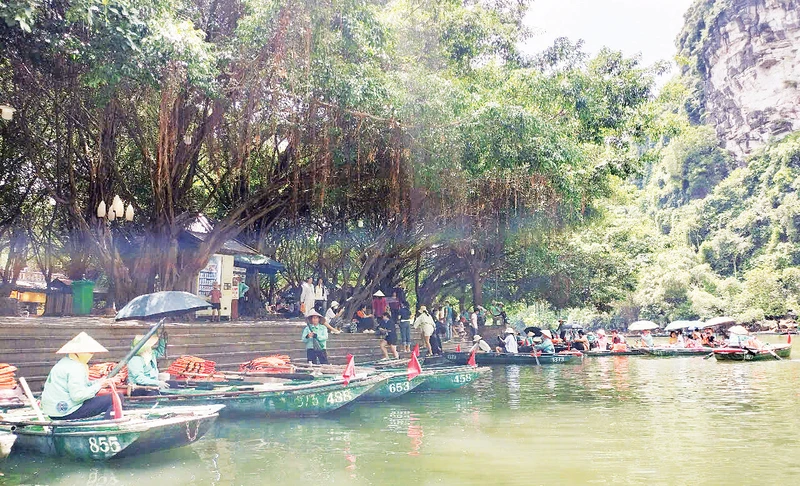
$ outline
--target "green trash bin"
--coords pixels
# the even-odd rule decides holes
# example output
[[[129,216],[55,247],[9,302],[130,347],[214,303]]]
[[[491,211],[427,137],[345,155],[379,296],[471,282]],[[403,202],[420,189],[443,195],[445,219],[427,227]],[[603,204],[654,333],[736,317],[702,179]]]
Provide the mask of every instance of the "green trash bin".
[[[94,282],[87,280],[76,280],[78,281],[73,281],[71,285],[73,298],[73,315],[87,315],[91,313],[93,302],[93,294]]]

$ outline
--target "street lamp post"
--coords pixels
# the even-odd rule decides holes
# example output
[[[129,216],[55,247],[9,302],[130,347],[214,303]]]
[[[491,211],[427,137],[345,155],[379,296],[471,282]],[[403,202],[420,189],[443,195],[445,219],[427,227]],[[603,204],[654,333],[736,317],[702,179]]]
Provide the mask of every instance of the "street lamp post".
[[[119,196],[115,195],[108,207],[102,199],[96,209],[96,216],[103,220],[107,220],[109,225],[109,237],[111,241],[112,251],[112,259],[116,258],[117,250],[115,241],[110,223],[119,218],[121,224],[123,220],[132,223],[134,216],[134,210],[132,204],[128,203],[126,208],[125,204]],[[111,297],[111,308],[115,308],[115,296],[112,292]],[[113,274],[109,280],[112,286],[115,284]],[[113,261],[112,265],[117,264]]]

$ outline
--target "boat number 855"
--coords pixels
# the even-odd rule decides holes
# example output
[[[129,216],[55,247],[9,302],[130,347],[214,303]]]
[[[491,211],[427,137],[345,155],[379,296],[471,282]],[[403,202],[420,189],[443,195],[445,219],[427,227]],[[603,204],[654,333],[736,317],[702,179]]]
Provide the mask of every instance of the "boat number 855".
[[[105,453],[112,452],[116,453],[122,450],[121,446],[116,436],[111,436],[107,437],[92,437],[88,439],[90,451],[95,454],[100,452]]]
[[[410,383],[407,381],[404,382],[395,384],[396,383],[391,383],[387,386],[390,393],[399,393],[406,392],[410,390]]]

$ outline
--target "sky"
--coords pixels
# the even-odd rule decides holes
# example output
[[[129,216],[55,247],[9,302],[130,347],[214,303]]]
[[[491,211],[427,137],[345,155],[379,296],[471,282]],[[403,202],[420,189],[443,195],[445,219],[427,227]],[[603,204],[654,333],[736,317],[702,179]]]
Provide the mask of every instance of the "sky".
[[[630,56],[640,53],[645,66],[660,60],[672,61],[676,51],[675,40],[683,25],[683,14],[695,0],[534,0],[525,19],[525,24],[533,30],[534,36],[522,47],[525,53],[534,53],[549,47],[557,37],[567,37],[574,41],[582,38],[585,42],[584,49],[592,55],[604,47],[608,47]]]

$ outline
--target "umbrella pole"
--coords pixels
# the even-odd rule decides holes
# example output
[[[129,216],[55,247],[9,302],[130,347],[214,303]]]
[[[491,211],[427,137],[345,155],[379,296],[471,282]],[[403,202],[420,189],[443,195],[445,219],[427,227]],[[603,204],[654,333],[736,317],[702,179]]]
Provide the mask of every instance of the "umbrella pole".
[[[159,329],[165,322],[166,318],[162,318],[153,326],[151,328],[145,336],[131,350],[114,368],[108,375],[107,378],[113,378],[127,363],[132,357],[136,355],[139,351],[147,342]]]

